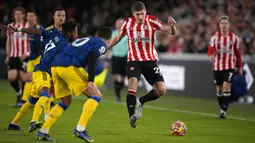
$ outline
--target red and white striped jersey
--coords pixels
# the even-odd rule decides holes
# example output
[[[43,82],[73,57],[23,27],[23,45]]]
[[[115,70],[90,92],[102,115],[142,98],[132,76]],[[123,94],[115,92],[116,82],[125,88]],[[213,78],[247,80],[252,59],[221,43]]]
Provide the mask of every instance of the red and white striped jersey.
[[[9,34],[11,43],[11,46],[10,57],[20,57],[25,54],[29,52],[30,50],[30,48],[29,35],[23,32],[15,32],[11,34]],[[13,27],[22,28],[29,28],[30,26],[28,22],[24,21],[24,22],[20,24],[14,23],[9,24],[13,26]]]
[[[143,24],[141,24],[137,23],[135,18],[127,18],[121,29],[121,32],[122,36],[127,35],[128,37],[128,43],[129,47],[128,56],[128,61],[154,61],[158,60],[158,55],[154,44],[156,36],[155,33],[158,30],[164,25],[163,23],[153,16],[147,15]]]
[[[211,38],[208,50],[208,54],[209,56],[213,54],[214,54],[214,57],[213,70],[217,71],[221,71],[231,69],[235,69],[236,67],[236,61],[238,65],[240,67],[242,67],[242,63],[240,49],[239,37],[237,36],[233,33],[229,32],[230,33],[226,36],[224,36],[220,33],[222,32],[216,32]]]

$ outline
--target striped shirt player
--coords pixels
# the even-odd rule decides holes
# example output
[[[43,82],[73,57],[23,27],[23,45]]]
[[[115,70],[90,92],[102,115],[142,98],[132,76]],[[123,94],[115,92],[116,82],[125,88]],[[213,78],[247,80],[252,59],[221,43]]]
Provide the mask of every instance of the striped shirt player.
[[[226,118],[226,114],[230,100],[231,94],[231,86],[233,75],[237,66],[239,69],[239,73],[242,77],[243,73],[242,68],[242,62],[240,48],[239,37],[237,36],[233,33],[229,31],[230,29],[230,20],[228,16],[223,16],[220,18],[219,25],[219,32],[217,32],[211,37],[210,42],[208,49],[208,55],[210,59],[213,64],[214,79],[214,83],[216,86],[217,97],[220,109],[220,114],[219,118],[224,119]]]
[[[28,57],[30,52],[30,46],[29,35],[23,32],[14,32],[16,33],[8,34],[7,32],[7,37],[9,38],[10,42],[9,63],[8,68],[9,70],[14,69],[20,70],[22,66],[22,63],[20,58],[25,55]],[[28,22],[24,21],[22,23],[18,23],[20,24],[14,22],[10,24],[11,26],[21,28],[29,28],[30,26]]]
[[[127,18],[121,29],[121,31],[116,37],[112,39],[108,46],[110,48],[120,41],[126,34],[128,38],[128,44],[129,48],[128,55],[127,72],[129,84],[128,94],[126,100],[127,105],[130,119],[130,124],[132,128],[136,128],[136,120],[140,118],[142,114],[142,105],[146,102],[158,99],[158,98],[166,93],[166,87],[164,83],[164,79],[157,64],[158,56],[154,43],[155,41],[155,32],[158,30],[174,35],[176,32],[175,21],[172,17],[168,17],[168,23],[170,26],[164,24],[154,16],[146,14],[146,10],[144,5],[141,1],[137,1],[133,3],[131,8],[133,16],[132,18]],[[155,88],[146,95],[141,97],[136,102],[136,93],[138,82],[142,74],[151,86],[152,85]],[[135,115],[135,106],[137,102],[138,107]]]
[[[235,35],[236,34],[229,32],[226,37],[222,35],[221,32],[217,32],[211,37],[210,42],[210,44],[208,50],[208,56],[213,56],[214,60],[213,65],[213,70],[215,74],[214,81],[215,85],[222,85],[224,81],[231,82],[233,73],[234,73],[236,66],[241,67],[242,67],[242,63],[240,51],[240,46],[239,37]],[[225,77],[221,78],[217,76],[221,75],[218,73],[225,73]]]

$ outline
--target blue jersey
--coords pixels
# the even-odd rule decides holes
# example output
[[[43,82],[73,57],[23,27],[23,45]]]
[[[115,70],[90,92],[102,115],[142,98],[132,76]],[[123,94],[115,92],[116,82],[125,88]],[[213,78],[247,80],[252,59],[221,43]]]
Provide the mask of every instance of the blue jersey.
[[[107,47],[106,43],[99,38],[88,37],[86,38],[82,38],[78,39],[66,46],[65,50],[60,53],[57,55],[52,63],[52,66],[69,67],[67,66],[84,67],[87,65],[88,61],[88,56],[91,52],[95,52],[98,56],[100,56],[106,53],[107,49]]]
[[[44,39],[45,48],[41,59],[39,64],[35,66],[34,71],[38,71],[39,70],[43,72],[48,72],[50,75],[50,67],[53,60],[58,53],[62,50],[63,50],[66,45],[68,45],[68,43],[65,36],[59,31],[54,27],[50,29],[47,29],[41,33],[44,33],[42,34]]]
[[[35,59],[42,54],[43,48],[44,48],[43,43],[43,36],[33,35],[30,34],[29,36],[30,42],[30,51],[29,60],[33,60]],[[34,25],[32,28],[39,30],[44,31],[44,27],[42,25],[38,24]]]

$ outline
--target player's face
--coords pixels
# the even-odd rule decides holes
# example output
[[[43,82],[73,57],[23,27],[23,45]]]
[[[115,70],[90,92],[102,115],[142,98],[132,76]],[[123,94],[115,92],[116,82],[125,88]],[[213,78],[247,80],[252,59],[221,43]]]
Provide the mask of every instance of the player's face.
[[[124,20],[122,19],[118,19],[115,24],[115,28],[117,29],[121,29],[122,25],[124,24]]]
[[[61,25],[65,22],[66,14],[64,10],[59,10],[61,11],[56,11],[53,17],[54,21],[55,24],[60,25]]]
[[[24,16],[24,14],[22,13],[23,12],[18,10],[14,12],[14,18],[16,22],[21,22],[23,20]]]
[[[28,12],[26,18],[28,22],[32,25],[36,24],[37,18],[38,17],[34,14],[36,13],[30,12]]]
[[[76,26],[75,30],[69,33],[69,36],[71,40],[72,41],[76,40],[78,37],[78,28]]]
[[[145,19],[146,14],[146,10],[144,9],[145,10],[137,11],[133,12],[133,15],[136,19],[137,23],[143,23]]]
[[[222,32],[226,32],[229,31],[230,25],[229,21],[226,19],[222,19],[220,22],[220,29]]]

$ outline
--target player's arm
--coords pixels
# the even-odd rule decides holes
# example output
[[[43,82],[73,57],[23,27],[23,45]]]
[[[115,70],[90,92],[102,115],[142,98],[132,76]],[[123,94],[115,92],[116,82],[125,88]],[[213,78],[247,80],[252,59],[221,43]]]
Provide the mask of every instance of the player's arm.
[[[169,26],[165,25],[161,26],[160,29],[161,31],[166,32],[171,35],[175,35],[177,30],[176,29],[176,25],[175,27],[176,22],[173,18],[169,16],[168,18],[168,22]]]
[[[95,75],[97,62],[98,60],[99,55],[95,52],[90,52],[89,56],[88,57],[88,73],[89,77],[88,78],[89,82],[94,82]]]
[[[112,39],[111,38],[110,42],[107,47],[109,48],[107,49],[110,49],[118,43],[125,35],[124,35],[120,32],[119,34]]]
[[[6,56],[5,63],[8,64],[9,64],[9,59],[11,51],[11,43],[10,34],[7,33],[6,47]]]
[[[126,35],[127,27],[127,23],[129,19],[128,20],[127,19],[123,25],[122,25],[120,33],[118,33],[115,37],[111,39],[107,46],[108,48],[109,49],[110,49],[114,46]]]
[[[43,34],[41,30],[39,30],[32,28],[20,28],[14,27],[10,25],[9,24],[8,29],[9,33],[19,32],[23,32],[28,34],[37,35],[42,35]]]
[[[214,54],[213,56],[214,52],[214,45],[215,47],[214,43],[215,45],[214,40],[216,40],[212,37],[211,36],[210,42],[208,48],[208,53],[207,53],[210,61],[213,63],[214,61]]]
[[[237,65],[239,70],[239,74],[242,75],[243,75],[243,73],[242,66],[243,68],[242,63],[242,57],[240,49],[240,43],[238,38],[236,35],[236,39],[234,45],[234,51],[237,61]]]

